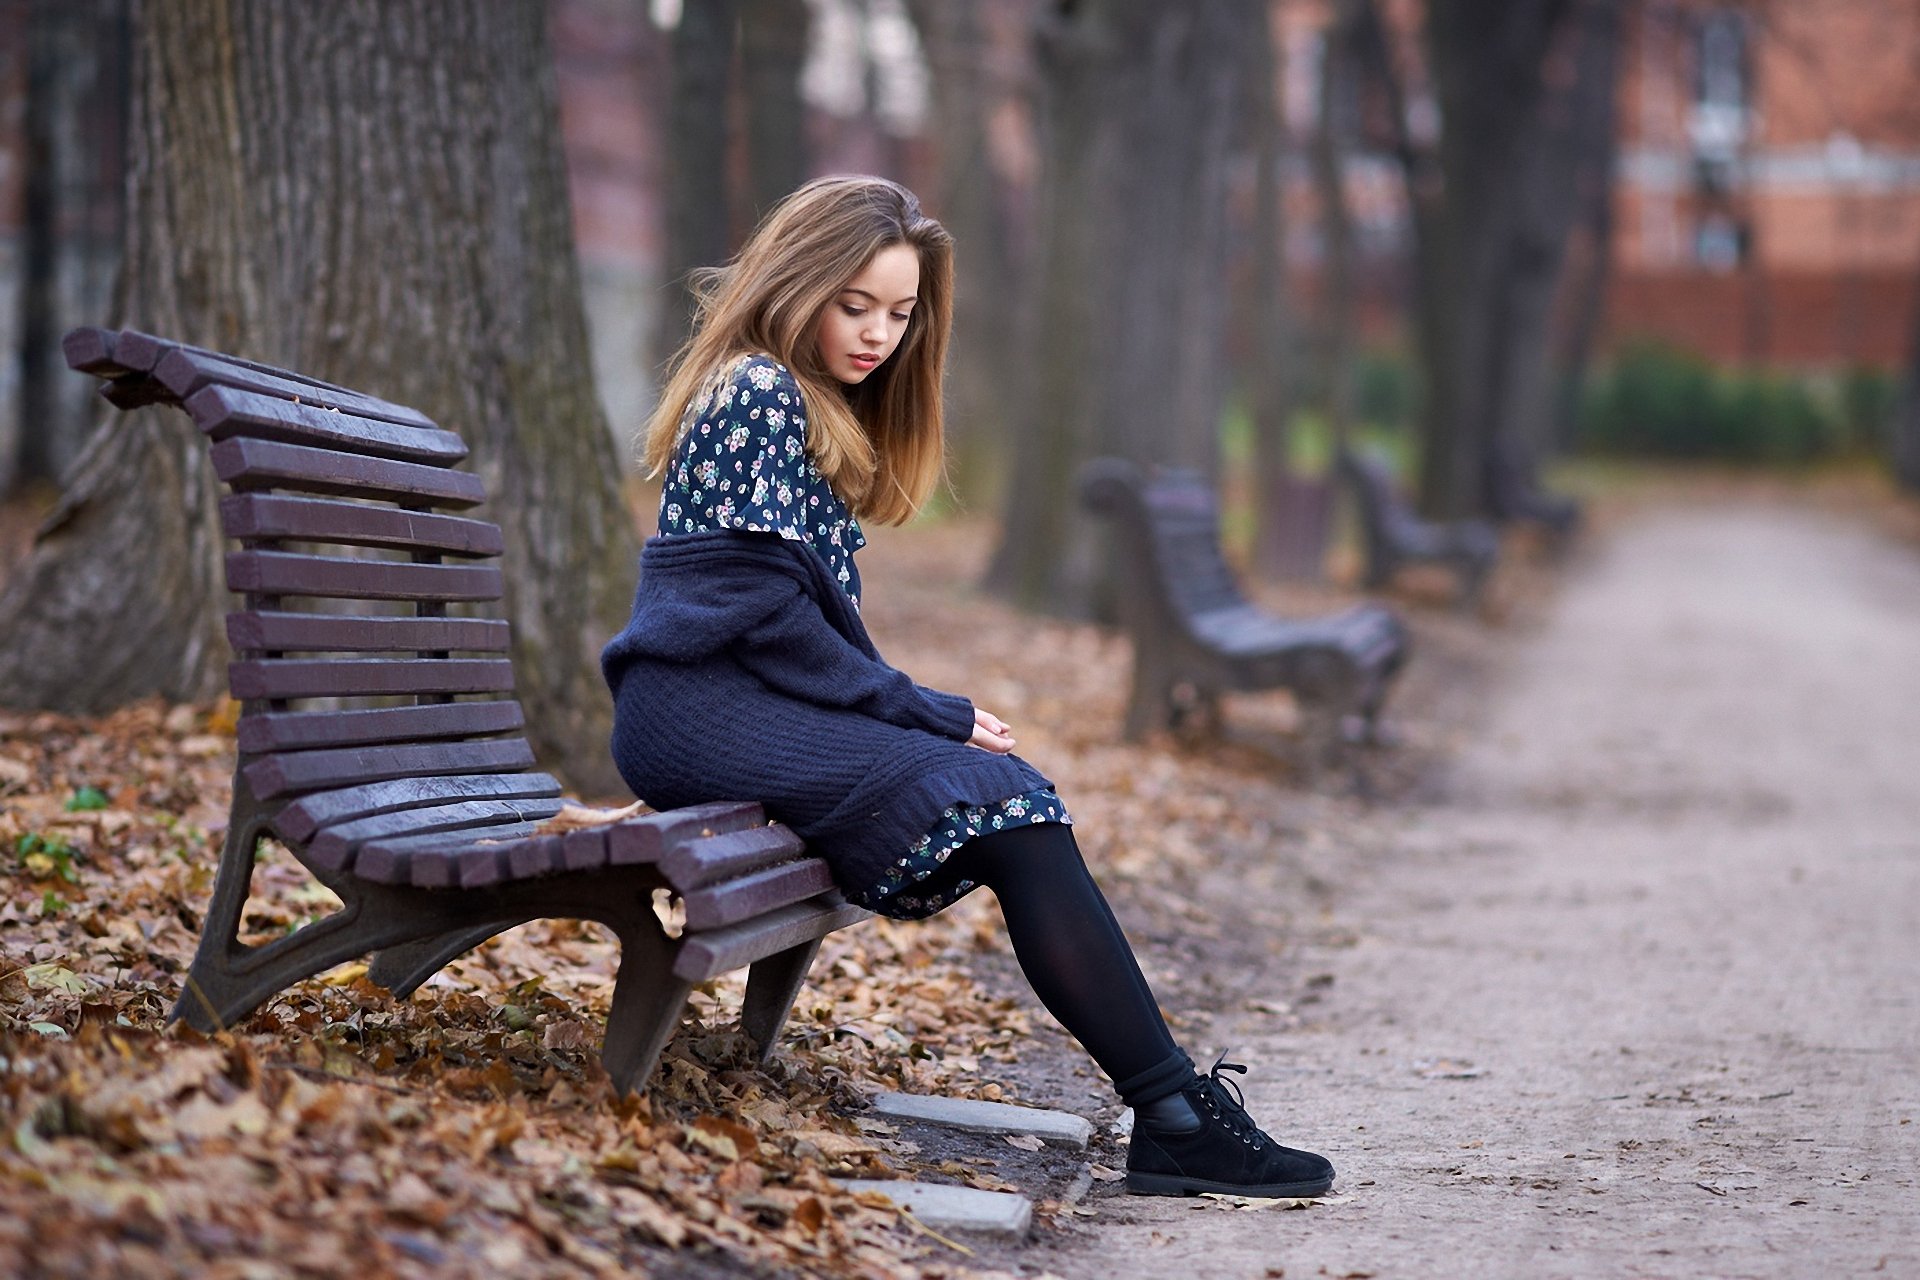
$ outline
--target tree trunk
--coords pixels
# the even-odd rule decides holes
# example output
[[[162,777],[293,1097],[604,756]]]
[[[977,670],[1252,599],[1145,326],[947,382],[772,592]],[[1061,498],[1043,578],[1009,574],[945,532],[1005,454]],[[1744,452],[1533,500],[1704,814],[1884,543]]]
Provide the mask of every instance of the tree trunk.
[[[805,180],[809,167],[805,127],[806,117],[799,82],[808,47],[809,13],[805,0],[739,0],[741,64],[745,104],[749,191],[754,221]]]
[[[73,377],[60,355],[60,337],[69,327],[96,321],[107,312],[119,263],[127,97],[129,20],[127,0],[32,0],[26,15],[27,86],[24,117],[23,214],[20,243],[19,380],[12,439],[0,448],[0,493],[22,483],[57,483],[72,466],[99,405],[89,380]]]
[[[1437,188],[1410,183],[1410,201],[1428,203],[1431,244],[1420,253],[1423,320],[1418,326],[1426,388],[1420,505],[1431,516],[1450,518],[1479,513],[1484,508],[1484,468],[1513,355],[1502,342],[1516,316],[1508,286],[1514,269],[1535,268],[1510,256],[1522,236],[1522,206],[1528,194],[1528,171],[1543,132],[1544,59],[1574,0],[1544,0],[1522,5],[1487,5],[1468,0],[1433,0],[1428,9],[1427,44],[1441,117]]]
[[[941,0],[911,0],[910,9],[922,39],[932,74],[933,118],[931,124],[938,153],[938,186],[923,193],[930,212],[945,224],[956,241],[955,315],[947,381],[950,473],[963,498],[981,489],[992,458],[1003,453],[1010,436],[1006,421],[1015,399],[1007,380],[1027,326],[1012,212],[1014,196],[992,158],[988,131],[991,118],[1006,98],[977,6]]]
[[[1248,108],[1252,118],[1251,141],[1254,158],[1254,205],[1250,231],[1251,245],[1250,293],[1243,323],[1249,338],[1240,384],[1244,389],[1252,431],[1253,508],[1256,520],[1252,566],[1264,576],[1315,576],[1324,544],[1305,524],[1289,462],[1296,379],[1293,311],[1288,291],[1286,247],[1288,224],[1284,199],[1286,144],[1285,96],[1279,80],[1286,64],[1274,51],[1278,34],[1270,19],[1265,30],[1247,46]]]
[[[1227,366],[1225,351],[1224,243],[1225,187],[1240,45],[1266,12],[1259,0],[1200,0],[1177,6],[1151,0],[1058,0],[1041,34],[1042,96],[1041,260],[1033,279],[1039,294],[1032,389],[1026,396],[1001,542],[988,573],[988,586],[1024,607],[1084,614],[1092,594],[1093,529],[1077,508],[1076,472],[1085,459],[1103,453],[1213,472]]]
[[[666,218],[665,255],[662,268],[663,293],[655,335],[652,363],[657,371],[687,339],[694,303],[687,287],[690,271],[723,262],[733,249],[729,192],[729,124],[738,15],[736,0],[695,0],[685,5],[673,38],[665,172]]]
[[[506,615],[515,627],[514,663],[532,740],[543,761],[590,795],[621,790],[606,748],[612,710],[597,671],[597,646],[624,621],[636,546],[615,482],[619,467],[591,384],[543,7],[534,0],[305,5],[176,0],[140,8],[136,18],[123,324],[285,366],[411,404],[466,437],[505,534]],[[205,446],[183,414],[145,409],[94,433],[72,486],[0,606],[0,703],[94,713],[141,696],[201,698],[224,685],[222,549]]]

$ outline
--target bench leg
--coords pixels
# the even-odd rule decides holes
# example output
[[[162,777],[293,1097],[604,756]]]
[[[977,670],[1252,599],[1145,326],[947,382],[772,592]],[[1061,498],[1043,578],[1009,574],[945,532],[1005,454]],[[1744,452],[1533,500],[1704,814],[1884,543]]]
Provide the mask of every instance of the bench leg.
[[[740,1017],[742,1028],[755,1042],[760,1062],[770,1058],[782,1027],[821,945],[821,938],[814,939],[766,957],[751,964]]]
[[[615,926],[620,942],[620,963],[602,1051],[602,1063],[617,1093],[643,1092],[663,1049],[678,1025],[693,983],[674,975],[673,967],[678,947],[648,910],[644,916]]]
[[[527,921],[520,919],[507,919],[383,949],[374,956],[369,966],[368,978],[402,1000],[410,995],[423,983],[460,956],[505,931]]]

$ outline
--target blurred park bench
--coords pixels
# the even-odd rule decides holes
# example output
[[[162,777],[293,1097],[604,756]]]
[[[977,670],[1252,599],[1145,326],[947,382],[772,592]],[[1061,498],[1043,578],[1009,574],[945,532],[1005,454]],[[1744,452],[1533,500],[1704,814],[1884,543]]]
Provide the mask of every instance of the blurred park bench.
[[[1400,495],[1385,463],[1376,457],[1344,447],[1338,453],[1337,470],[1354,495],[1360,519],[1364,556],[1363,584],[1370,589],[1386,588],[1404,565],[1439,564],[1454,570],[1458,584],[1458,599],[1462,609],[1476,605],[1497,561],[1500,547],[1498,532],[1486,521],[1467,519],[1443,523],[1421,519]]]
[[[696,983],[748,965],[742,1026],[768,1054],[825,934],[867,916],[834,892],[826,865],[752,802],[716,804],[583,825],[566,823],[559,782],[535,769],[514,687],[508,622],[471,614],[502,595],[500,528],[466,514],[487,498],[481,478],[453,468],[468,452],[461,440],[412,409],[294,373],[137,333],[85,328],[66,336],[68,364],[107,381],[102,393],[122,409],[156,403],[183,408],[210,440],[213,469],[229,491],[219,504],[223,531],[241,547],[226,558],[227,585],[245,598],[228,619],[231,694],[242,703],[229,825],[197,952],[172,1015],[206,1032],[233,1025],[285,987],[371,952],[370,977],[403,998],[463,953],[501,932],[536,918],[595,919],[617,934],[622,954],[601,1059],[617,1091],[642,1090]],[[345,904],[333,914],[262,946],[242,943],[239,932],[260,842],[271,835]],[[685,914],[672,934],[654,907],[663,889]]]
[[[1219,727],[1219,697],[1226,692],[1283,688],[1293,693],[1301,709],[1304,737],[1315,764],[1335,754],[1348,740],[1377,741],[1381,707],[1408,655],[1409,635],[1397,615],[1372,602],[1315,618],[1284,618],[1258,608],[1245,598],[1220,548],[1218,502],[1212,490],[1193,473],[1167,470],[1150,477],[1136,465],[1119,459],[1096,459],[1081,471],[1082,501],[1112,524],[1118,556],[1119,616],[1135,647],[1132,684],[1123,733],[1130,740],[1198,718],[1209,730]]]

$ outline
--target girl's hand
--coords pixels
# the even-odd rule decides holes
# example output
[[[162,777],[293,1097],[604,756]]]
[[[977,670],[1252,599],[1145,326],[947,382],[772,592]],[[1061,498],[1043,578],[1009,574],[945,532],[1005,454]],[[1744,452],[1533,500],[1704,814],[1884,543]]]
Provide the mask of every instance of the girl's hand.
[[[1010,753],[1015,743],[1008,725],[997,717],[976,707],[975,712],[975,726],[967,744],[998,754]]]

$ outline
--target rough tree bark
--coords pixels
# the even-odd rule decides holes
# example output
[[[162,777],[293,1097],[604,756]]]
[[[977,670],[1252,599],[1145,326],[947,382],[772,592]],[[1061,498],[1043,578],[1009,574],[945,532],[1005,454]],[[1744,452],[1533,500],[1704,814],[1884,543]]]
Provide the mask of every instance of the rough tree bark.
[[[78,455],[98,402],[87,380],[73,377],[60,356],[59,338],[70,326],[97,320],[109,307],[120,254],[129,40],[129,0],[34,0],[25,8],[27,89],[24,105],[18,349],[19,382],[9,439],[0,440],[0,493],[24,483],[57,483]]]
[[[467,438],[505,534],[506,615],[513,621],[519,691],[541,759],[591,795],[620,791],[605,748],[611,708],[597,671],[597,645],[622,623],[630,592],[635,536],[614,482],[619,467],[591,385],[543,8],[537,0],[283,5],[267,0],[171,0],[136,11],[125,286],[117,322],[308,372],[414,405]],[[221,543],[205,446],[183,414],[147,410],[116,418],[92,437],[71,486],[0,605],[0,703],[92,713],[146,695],[197,699],[223,686]]]
[[[987,575],[988,588],[1028,608],[1073,614],[1089,607],[1095,560],[1090,522],[1078,512],[1075,471],[1096,452],[1213,471],[1227,366],[1224,345],[1225,186],[1240,46],[1265,18],[1260,0],[1200,0],[1176,6],[1152,0],[1057,0],[1040,25],[1042,150],[1040,259],[1031,281],[1038,292],[1031,381],[1018,428],[1002,538]]]

